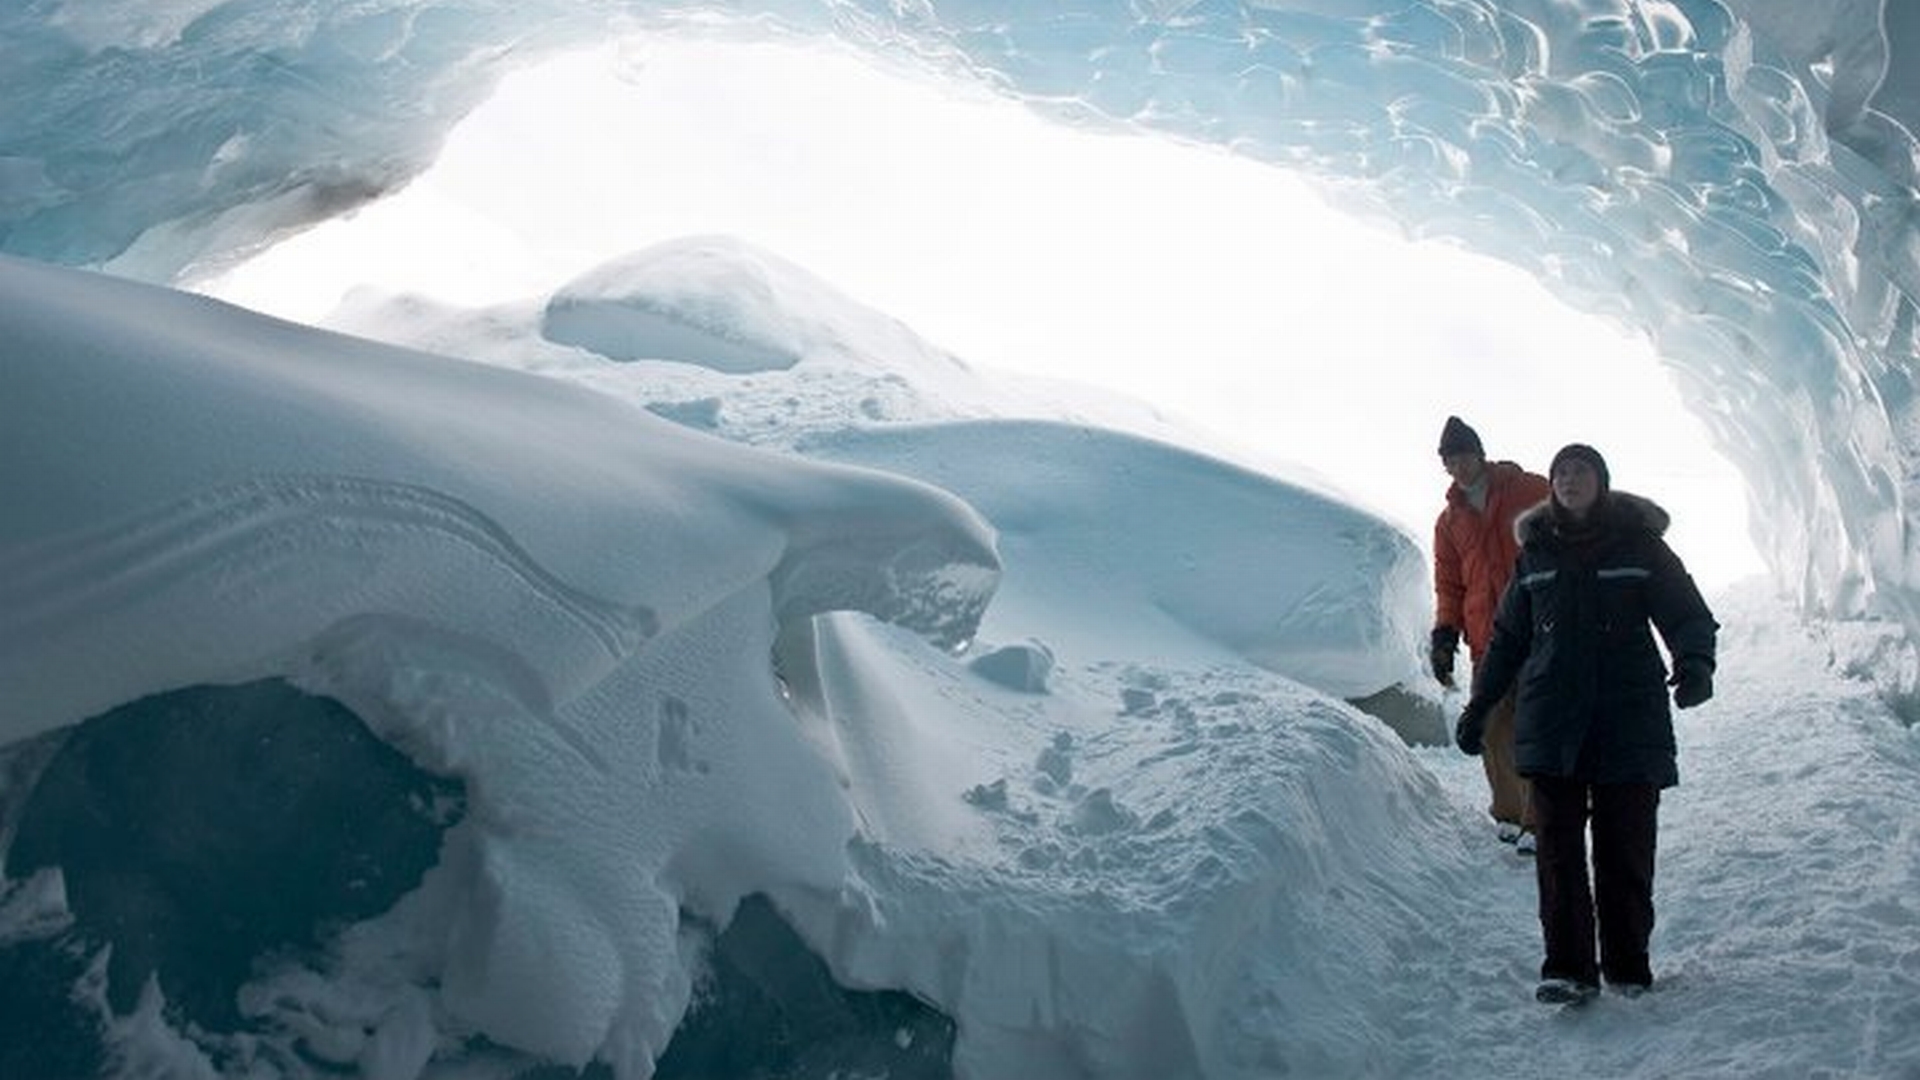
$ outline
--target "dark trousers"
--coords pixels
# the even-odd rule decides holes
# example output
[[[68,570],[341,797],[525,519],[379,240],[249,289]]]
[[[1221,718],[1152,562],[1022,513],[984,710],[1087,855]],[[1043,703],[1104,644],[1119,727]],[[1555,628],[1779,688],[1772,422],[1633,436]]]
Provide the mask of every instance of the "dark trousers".
[[[1647,949],[1654,925],[1653,891],[1659,787],[1653,784],[1595,784],[1562,778],[1534,776],[1530,787],[1537,846],[1536,869],[1545,954],[1541,970],[1542,978],[1564,978],[1597,985],[1602,974],[1609,983],[1647,985],[1652,981]],[[1592,830],[1592,876],[1589,880],[1587,837],[1589,822]]]

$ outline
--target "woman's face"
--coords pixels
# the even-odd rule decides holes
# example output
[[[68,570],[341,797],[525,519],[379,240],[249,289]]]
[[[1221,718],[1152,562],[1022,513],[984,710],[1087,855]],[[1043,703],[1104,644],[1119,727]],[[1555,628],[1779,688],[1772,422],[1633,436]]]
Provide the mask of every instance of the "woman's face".
[[[1550,480],[1554,496],[1561,506],[1576,518],[1584,517],[1598,499],[1600,487],[1598,473],[1589,462],[1580,458],[1569,457],[1554,468]]]

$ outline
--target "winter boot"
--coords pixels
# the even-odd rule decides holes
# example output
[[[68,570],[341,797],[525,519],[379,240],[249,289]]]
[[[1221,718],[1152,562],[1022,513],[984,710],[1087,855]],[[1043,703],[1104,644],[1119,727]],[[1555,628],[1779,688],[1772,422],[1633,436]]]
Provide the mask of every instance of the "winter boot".
[[[1600,989],[1596,985],[1563,978],[1548,978],[1540,982],[1536,989],[1535,998],[1539,1003],[1572,1006],[1584,1004],[1598,995]]]

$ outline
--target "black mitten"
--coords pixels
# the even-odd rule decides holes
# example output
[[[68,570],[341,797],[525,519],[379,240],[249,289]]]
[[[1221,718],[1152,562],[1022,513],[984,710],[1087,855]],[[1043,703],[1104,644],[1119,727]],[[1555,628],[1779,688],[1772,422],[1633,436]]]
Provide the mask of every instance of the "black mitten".
[[[1461,751],[1470,756],[1479,756],[1484,748],[1484,728],[1488,706],[1476,700],[1470,700],[1463,710],[1456,723],[1454,732],[1456,744]]]
[[[1432,673],[1443,686],[1450,687],[1454,684],[1453,676],[1460,632],[1457,628],[1449,626],[1435,626],[1431,632],[1429,657]]]
[[[1676,661],[1675,669],[1668,683],[1674,687],[1673,700],[1678,709],[1688,709],[1702,704],[1713,696],[1712,677],[1715,665],[1712,661],[1703,657],[1689,656]]]

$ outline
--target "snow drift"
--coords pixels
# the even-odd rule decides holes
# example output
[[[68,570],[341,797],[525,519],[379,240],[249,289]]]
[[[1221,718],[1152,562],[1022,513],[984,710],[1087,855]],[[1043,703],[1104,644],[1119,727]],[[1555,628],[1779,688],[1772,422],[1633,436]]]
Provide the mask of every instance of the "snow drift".
[[[487,316],[489,339],[547,377],[290,325],[185,294],[14,260],[0,261],[8,453],[0,680],[16,688],[4,720],[21,798],[64,769],[66,728],[154,695],[276,680],[342,705],[431,779],[459,785],[463,806],[421,882],[389,907],[287,932],[256,957],[231,1007],[194,1006],[191,958],[162,949],[134,1011],[124,985],[97,1002],[109,1053],[135,1071],[237,1076],[306,1059],[376,1077],[430,1075],[461,1060],[611,1066],[620,1077],[651,1075],[722,962],[721,933],[747,898],[784,919],[845,987],[901,990],[954,1022],[952,1050],[933,1064],[958,1075],[1255,1076],[1257,1062],[1347,1060],[1343,1033],[1317,1025],[1328,984],[1356,989],[1391,963],[1392,927],[1421,894],[1459,892],[1464,836],[1394,734],[1331,697],[1412,676],[1406,617],[1419,606],[1420,554],[1387,524],[1299,487],[1151,439],[1032,415],[994,419],[1004,388],[964,395],[965,367],[903,342],[904,329],[789,269],[782,293],[688,288],[772,265],[764,255],[708,241],[698,273],[648,291],[682,245],[595,275],[617,313],[640,307],[676,359],[612,362],[542,337],[554,300]],[[0,919],[23,948],[99,909],[60,888],[80,849],[36,843]],[[843,333],[779,338],[790,365],[737,373],[736,327],[831,325]],[[713,432],[744,423],[766,445],[752,448],[660,419],[643,403],[711,393]],[[1303,1018],[1274,1034],[1222,1028],[1253,998]],[[160,783],[188,768],[156,755],[122,781]],[[1008,675],[1006,655],[1046,659],[1040,678]],[[1005,562],[1007,612],[983,637]],[[208,747],[271,730],[271,711]],[[1352,1024],[1390,1024],[1382,1002],[1362,1006]],[[1281,941],[1286,971],[1251,964]],[[119,880],[164,881],[116,864]]]

